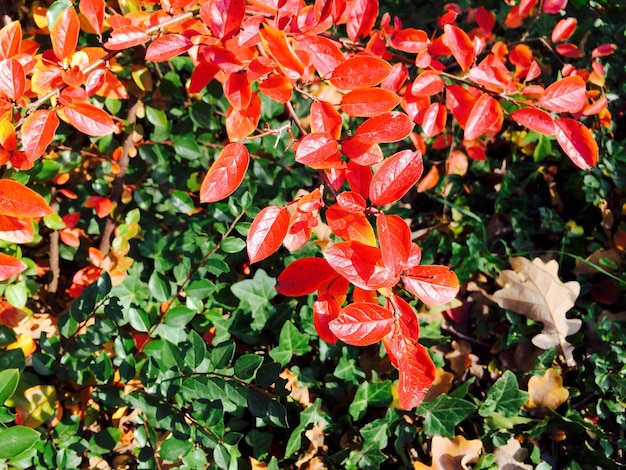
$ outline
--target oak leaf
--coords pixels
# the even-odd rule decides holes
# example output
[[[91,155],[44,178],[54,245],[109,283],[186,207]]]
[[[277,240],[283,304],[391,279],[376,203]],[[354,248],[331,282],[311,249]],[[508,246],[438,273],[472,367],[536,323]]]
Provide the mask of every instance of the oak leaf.
[[[434,436],[432,442],[432,446],[431,450],[432,456],[432,466],[427,466],[419,462],[414,463],[414,470],[425,470],[429,469],[436,470],[461,470],[470,468],[468,464],[473,463],[477,461],[483,449],[482,441],[480,439],[468,440],[461,436],[456,436],[452,439],[439,436]]]
[[[553,368],[546,370],[545,374],[541,377],[536,375],[530,378],[528,384],[528,390],[530,397],[525,406],[526,409],[537,410],[542,413],[548,408],[553,410],[557,408],[569,398],[569,391],[563,385],[563,380],[558,370]]]
[[[525,464],[523,463],[528,453],[527,449],[521,447],[520,442],[513,437],[511,437],[504,446],[496,447],[494,450],[496,461],[498,468],[504,468],[512,470],[531,470],[533,465]]]
[[[582,321],[578,319],[568,319],[565,314],[573,307],[580,292],[580,284],[574,280],[564,283],[558,277],[558,262],[552,259],[546,263],[536,257],[532,262],[524,257],[510,258],[510,263],[514,270],[505,270],[501,272],[497,282],[504,287],[493,294],[493,298],[500,307],[519,313],[544,324],[543,331],[532,339],[533,344],[542,349],[549,349],[556,346],[560,347],[564,355],[568,365],[576,365],[573,356],[573,346],[566,341],[566,337],[576,333],[581,327]]]

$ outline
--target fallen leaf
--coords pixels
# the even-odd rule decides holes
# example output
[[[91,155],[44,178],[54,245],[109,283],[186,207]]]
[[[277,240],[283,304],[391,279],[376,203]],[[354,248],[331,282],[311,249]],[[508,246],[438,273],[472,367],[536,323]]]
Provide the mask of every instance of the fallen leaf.
[[[569,391],[563,385],[563,380],[558,370],[554,368],[546,369],[545,375],[541,376],[535,375],[529,379],[528,390],[530,397],[525,406],[526,409],[533,410],[537,410],[537,413],[543,415],[548,408],[554,410],[567,400],[569,396]]]
[[[279,376],[287,381],[286,387],[290,392],[290,396],[298,403],[305,408],[311,404],[309,394],[308,388],[304,387],[299,387],[297,384],[297,376],[288,369],[284,369]]]
[[[514,270],[504,270],[499,274],[498,283],[504,287],[495,292],[492,297],[500,307],[511,310],[543,323],[544,327],[541,333],[535,336],[532,341],[535,346],[545,350],[555,346],[560,347],[569,366],[576,365],[573,355],[573,346],[566,341],[566,337],[576,333],[581,327],[582,323],[581,319],[568,319],[565,314],[573,307],[580,292],[580,284],[574,280],[564,283],[558,277],[559,266],[557,261],[551,260],[545,263],[537,257],[532,261],[522,257],[510,258],[510,263]]]
[[[429,401],[434,399],[440,395],[448,393],[452,386],[452,383],[454,379],[454,375],[452,373],[448,372],[441,368],[436,368],[435,373],[435,378],[426,395],[424,399],[425,401]]]
[[[483,449],[482,441],[480,439],[468,440],[461,436],[456,436],[452,439],[439,436],[435,436],[432,440],[431,452],[432,456],[432,466],[427,466],[420,462],[414,462],[414,470],[465,470],[471,467],[467,464],[475,463],[478,459]]]
[[[478,360],[477,356],[471,354],[471,347],[470,343],[464,340],[452,341],[451,345],[454,350],[445,354],[445,359],[450,360],[450,369],[453,371],[457,378],[462,379],[470,369]]]
[[[522,463],[525,459],[528,453],[527,449],[521,447],[521,443],[513,437],[511,437],[504,446],[496,447],[494,451],[498,468],[509,470],[532,470],[532,465]]]
[[[305,436],[310,442],[309,447],[303,455],[295,464],[295,468],[299,469],[304,468],[308,470],[322,470],[327,468],[323,461],[317,456],[318,452],[323,452],[327,450],[327,446],[324,444],[325,436],[324,429],[326,425],[324,422],[319,422],[305,432]]]

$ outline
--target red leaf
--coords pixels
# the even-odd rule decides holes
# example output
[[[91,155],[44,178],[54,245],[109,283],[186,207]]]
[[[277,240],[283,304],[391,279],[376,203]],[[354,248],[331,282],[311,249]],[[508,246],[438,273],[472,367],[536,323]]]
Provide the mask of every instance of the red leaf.
[[[337,274],[335,270],[331,267],[325,259],[316,257],[307,257],[298,259],[289,264],[281,273],[278,277],[277,282],[276,289],[279,294],[287,296],[296,297],[310,294],[314,292],[324,285],[329,283]]]
[[[0,282],[7,280],[12,277],[20,273],[26,269],[27,265],[20,260],[14,257],[4,254],[0,253]]]
[[[320,338],[330,344],[335,344],[338,340],[337,336],[332,332],[329,325],[331,321],[335,320],[341,310],[341,306],[336,297],[329,295],[322,295],[314,302],[313,309],[313,314],[314,326]]]
[[[416,188],[418,193],[424,192],[435,187],[439,181],[440,173],[438,167],[434,164],[423,177],[419,181]]]
[[[383,263],[388,270],[398,276],[403,270],[409,258],[411,247],[411,232],[406,222],[398,216],[381,214],[377,218],[377,231]]]
[[[41,217],[53,213],[47,202],[39,194],[14,180],[10,179],[0,179],[0,214],[19,218],[34,217]]]
[[[414,125],[410,118],[406,114],[399,112],[388,112],[369,118],[358,127],[355,134],[361,143],[366,144],[397,142],[407,137],[413,129]]]
[[[133,25],[127,25],[113,30],[109,39],[104,45],[105,48],[112,51],[128,49],[135,46],[144,44],[150,40],[150,36],[143,31],[145,30]]]
[[[567,6],[568,0],[544,0],[542,4],[542,12],[552,14],[557,14]]]
[[[429,38],[426,32],[413,28],[406,28],[393,33],[390,39],[391,46],[396,49],[410,53],[417,53],[428,48]]]
[[[304,72],[304,65],[293,49],[285,33],[285,32],[275,29],[265,24],[261,24],[259,31],[262,41],[263,46],[268,55],[276,61],[286,77],[293,80],[301,78]]]
[[[476,101],[473,106],[467,119],[464,136],[464,140],[473,140],[484,134],[502,118],[503,111],[498,102],[487,93],[483,93]]]
[[[13,59],[5,59],[0,61],[0,96],[5,95],[10,101],[18,101],[23,95],[25,88],[26,78],[24,69],[20,63]]]
[[[411,93],[415,96],[424,96],[429,97],[441,92],[446,85],[437,72],[433,71],[426,71],[418,75],[411,86]]]
[[[435,378],[435,366],[425,347],[419,344],[403,341],[402,353],[399,359],[398,405],[400,409],[409,410],[413,409],[421,403],[425,397]]]
[[[372,227],[369,221],[363,212],[353,212],[342,209],[337,203],[328,208],[325,215],[327,224],[334,234],[346,240],[351,240],[360,242],[372,246],[376,246],[376,238]]]
[[[321,78],[328,78],[331,74],[339,65],[345,61],[345,57],[335,42],[327,38],[318,36],[311,36],[307,35],[298,40],[298,50],[306,52],[309,58],[310,63],[317,71]]]
[[[379,305],[367,302],[349,304],[341,310],[337,318],[331,321],[329,324],[330,331],[336,335],[339,339],[348,344],[358,346],[365,346],[376,343],[381,340],[390,333],[394,325],[394,321],[392,312],[386,308]]]
[[[577,26],[577,18],[570,17],[561,20],[556,24],[552,32],[551,38],[552,42],[558,42],[567,40],[574,32]]]
[[[338,206],[346,212],[355,213],[363,212],[366,208],[366,202],[364,198],[358,193],[353,191],[345,191],[339,194],[338,194],[336,198]]]
[[[245,15],[245,0],[209,0],[202,3],[200,10],[200,15],[201,19],[211,31],[214,36],[223,39],[228,39],[234,35],[240,28]]]
[[[259,122],[261,111],[261,101],[257,93],[253,93],[248,107],[240,110],[230,107],[229,108],[226,115],[226,128],[229,140],[236,141],[245,138],[254,132]]]
[[[293,87],[290,81],[282,75],[271,74],[267,79],[260,82],[258,88],[261,92],[273,100],[283,104],[288,102],[291,100]]]
[[[580,58],[584,55],[582,50],[575,44],[569,43],[564,43],[556,46],[555,50],[561,55],[565,57],[572,58]]]
[[[80,0],[79,5],[79,10],[85,17],[91,26],[97,34],[101,33],[103,29],[105,10],[105,4],[104,0]]]
[[[443,43],[449,48],[456,60],[463,70],[468,69],[472,64],[475,58],[474,51],[474,46],[472,41],[467,34],[457,26],[450,24],[446,24],[444,27],[444,32]]]
[[[365,88],[351,91],[342,97],[341,108],[346,114],[356,117],[372,117],[391,110],[397,106],[401,100],[398,95],[390,91],[378,88]]]
[[[571,119],[564,118],[556,120],[555,132],[557,141],[563,150],[574,163],[581,169],[587,169],[596,165],[598,157],[598,146],[590,130],[584,125],[578,121]]]
[[[246,173],[250,160],[249,153],[245,145],[234,142],[226,145],[223,150],[211,166],[201,185],[200,192],[200,201],[204,203],[212,203],[226,198],[232,194],[240,185]]]
[[[601,57],[608,56],[614,53],[616,46],[615,44],[603,44],[593,49],[592,54],[592,58],[596,58]]]
[[[59,124],[59,119],[53,111],[49,110],[38,110],[27,117],[22,126],[22,138],[23,150],[31,163],[43,155],[54,136]]]
[[[18,244],[28,243],[32,241],[34,237],[34,231],[32,221],[29,219],[23,219],[15,217],[0,215],[0,240]]]
[[[392,66],[384,60],[376,57],[365,55],[357,55],[339,64],[332,74],[330,80],[331,84],[340,89],[345,90],[352,90],[362,88],[367,88],[375,86],[382,82],[389,74],[392,70]]]
[[[385,160],[374,175],[371,182],[369,192],[369,197],[373,204],[378,205],[386,205],[397,201],[403,197],[412,186],[416,184],[423,172],[423,162],[421,153],[417,151],[404,150],[393,155]]]
[[[551,111],[558,112],[566,112],[575,113],[580,111],[584,106],[586,102],[586,88],[584,80],[579,76],[568,76],[548,86],[538,101],[539,105]]]
[[[419,323],[417,315],[415,311],[405,300],[398,296],[394,295],[387,298],[386,307],[394,312],[394,316],[400,320],[400,330],[403,337],[407,340],[412,340],[413,342],[417,342],[419,338]]]
[[[366,0],[352,0],[346,5],[346,9],[348,12],[348,20],[346,25],[348,36],[352,41],[358,41],[359,37],[367,37],[370,33],[375,23],[378,13],[378,1]]]
[[[294,148],[296,161],[305,165],[318,165],[325,160],[337,154],[338,150],[338,145],[336,140],[326,131],[321,133],[311,133],[306,135],[295,144]]]
[[[365,290],[375,290],[386,287],[391,287],[396,284],[398,279],[383,266],[381,252],[377,247],[365,244],[355,241],[347,241],[336,243],[324,252],[324,257],[333,269],[353,284]]]
[[[229,74],[223,86],[224,92],[231,106],[237,110],[240,110],[249,106],[252,95],[252,89],[246,73],[242,71],[238,73]]]
[[[455,298],[459,290],[459,284],[458,279],[455,273],[446,266],[430,265],[428,266],[416,266],[407,271],[402,278],[405,287],[427,305],[440,305],[448,303]]]
[[[369,197],[369,188],[372,178],[372,173],[370,167],[357,164],[357,163],[350,161],[348,164],[348,169],[346,173],[346,179],[351,189],[361,195],[364,199]]]
[[[0,29],[0,58],[10,58],[20,53],[22,38],[22,30],[19,21],[13,21]]]
[[[59,108],[73,127],[83,133],[92,136],[104,136],[115,132],[117,129],[111,116],[103,110],[95,106],[88,103],[78,102]]]
[[[465,128],[467,120],[476,101],[476,97],[473,95],[466,89],[459,85],[454,84],[446,87],[446,107],[452,114],[462,128]]]
[[[554,135],[555,131],[555,123],[552,117],[547,113],[535,108],[528,107],[519,109],[512,113],[510,116],[515,122],[528,128],[536,132],[546,135]]]
[[[312,132],[328,132],[335,140],[340,138],[343,119],[333,105],[324,101],[314,101],[311,107],[311,128]]]
[[[168,34],[155,39],[148,47],[145,56],[145,60],[155,62],[164,62],[178,56],[192,47],[191,41],[185,36],[178,34]]]
[[[50,30],[50,36],[53,49],[55,55],[60,61],[72,55],[76,48],[80,26],[78,15],[72,5],[61,13]]]
[[[382,150],[378,144],[373,144],[363,143],[357,135],[343,140],[342,145],[342,153],[348,157],[351,161],[360,165],[367,166],[375,165],[383,160],[384,156]]]
[[[101,196],[93,195],[88,198],[85,203],[85,208],[95,208],[96,214],[99,218],[103,218],[108,216],[111,213],[113,206],[111,199]]]
[[[290,219],[289,213],[286,209],[276,206],[268,206],[260,211],[250,226],[247,237],[247,251],[249,258],[251,264],[262,260],[268,257],[277,251],[286,235]]]
[[[437,136],[445,129],[447,114],[446,108],[441,103],[435,102],[430,105],[424,115],[422,125],[422,129],[425,135],[430,138]]]

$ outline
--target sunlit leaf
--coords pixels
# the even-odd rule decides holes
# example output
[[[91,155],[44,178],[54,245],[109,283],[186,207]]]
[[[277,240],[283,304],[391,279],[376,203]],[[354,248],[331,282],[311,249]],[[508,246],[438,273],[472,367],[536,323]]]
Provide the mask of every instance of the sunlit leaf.
[[[53,212],[49,205],[42,196],[18,182],[12,179],[0,179],[0,214],[19,218],[30,217],[42,217]]]
[[[517,123],[542,134],[547,135],[555,135],[555,123],[553,118],[547,113],[537,108],[526,107],[515,111],[509,116]]]
[[[323,285],[328,283],[337,274],[324,258],[310,257],[308,258],[300,258],[290,263],[281,273],[278,277],[276,289],[281,295],[292,296],[296,297],[313,293]]]
[[[185,36],[178,34],[167,34],[156,39],[149,45],[146,51],[145,58],[147,60],[155,62],[164,62],[178,56],[192,47],[191,41]]]
[[[366,55],[357,55],[341,63],[334,70],[330,78],[330,82],[339,89],[346,90],[352,90],[360,88],[368,88],[377,85],[388,76],[392,68],[390,64],[382,59]]]
[[[34,161],[43,155],[49,145],[54,137],[59,124],[59,119],[53,111],[49,110],[37,110],[26,118],[22,127],[22,140],[24,152],[30,161]]]
[[[587,169],[596,166],[599,152],[598,145],[589,129],[585,125],[578,121],[567,118],[561,118],[556,121],[555,132],[556,137],[559,144],[568,157],[581,169]]]
[[[105,4],[104,0],[80,0],[79,5],[79,10],[85,17],[91,26],[97,34],[101,33],[103,29],[105,10]]]
[[[406,194],[412,186],[416,184],[423,172],[423,162],[421,153],[417,151],[404,150],[393,155],[384,160],[372,179],[369,191],[369,197],[373,204],[378,205],[382,205],[389,204],[398,200]]]
[[[20,273],[25,270],[27,266],[20,260],[12,256],[0,253],[0,282],[8,279]]]
[[[78,39],[78,35],[80,31],[80,24],[77,13],[72,5],[61,13],[50,30],[50,36],[54,53],[57,58],[61,60],[67,58],[75,51]]]
[[[364,303],[353,303],[343,308],[336,319],[332,320],[329,324],[330,330],[341,340],[349,344],[357,346],[364,346],[378,342],[392,330],[394,321],[392,312],[386,308],[376,304],[362,302]]]
[[[268,206],[259,212],[250,226],[247,237],[247,252],[251,263],[255,263],[264,259],[276,252],[282,243],[287,233],[290,217],[286,209],[276,206]]]
[[[118,129],[111,116],[106,112],[100,108],[88,103],[77,102],[62,107],[61,111],[70,123],[79,131],[91,136],[104,136],[114,132]]]
[[[200,17],[210,30],[213,36],[220,38],[227,39],[233,36],[240,28],[245,15],[245,10],[246,2],[243,0],[209,0],[202,3],[200,10]]]
[[[539,105],[551,111],[558,112],[566,112],[575,113],[580,111],[584,106],[586,102],[586,88],[584,80],[578,75],[563,78],[547,87],[538,101]]]
[[[207,203],[216,202],[227,197],[235,191],[240,185],[246,173],[250,160],[249,153],[245,145],[238,143],[229,143],[224,148],[220,154],[211,166],[201,185],[200,192],[200,201]]]
[[[380,251],[377,247],[365,244],[355,241],[346,241],[337,243],[324,251],[324,257],[333,269],[348,280],[354,285],[366,290],[374,290],[395,285],[398,279],[384,267]]]
[[[347,115],[358,117],[372,117],[391,110],[397,106],[401,100],[399,96],[391,91],[378,88],[366,88],[351,91],[342,97],[341,108]]]
[[[426,266],[416,266],[407,271],[402,277],[403,282],[406,288],[415,295],[427,305],[442,305],[448,303],[456,297],[460,287],[458,279],[455,273],[447,267],[435,265],[430,265]]]

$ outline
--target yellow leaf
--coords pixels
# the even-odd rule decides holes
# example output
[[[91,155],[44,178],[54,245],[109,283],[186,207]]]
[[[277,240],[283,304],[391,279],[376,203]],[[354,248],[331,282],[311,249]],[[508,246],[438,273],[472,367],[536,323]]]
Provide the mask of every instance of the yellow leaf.
[[[54,386],[50,385],[39,385],[29,388],[24,392],[24,396],[28,404],[28,408],[22,410],[21,416],[23,420],[22,424],[31,428],[36,428],[44,423],[57,414],[56,401],[56,390]]]
[[[569,396],[568,390],[564,387],[562,378],[558,370],[552,368],[547,370],[543,377],[536,375],[530,378],[528,385],[528,390],[530,397],[525,406],[528,409],[537,409],[540,413],[544,413],[547,408],[555,409],[567,400]]]
[[[537,257],[532,261],[522,257],[510,258],[510,263],[514,270],[505,270],[500,273],[498,283],[504,287],[496,292],[492,297],[500,307],[511,310],[544,324],[543,331],[532,339],[534,345],[544,350],[553,347],[560,347],[569,366],[576,365],[573,355],[573,346],[566,341],[566,337],[576,333],[581,327],[582,323],[581,319],[568,319],[565,314],[573,307],[580,292],[580,284],[575,281],[563,283],[558,276],[559,265],[557,261],[551,260],[545,263]]]
[[[435,378],[429,390],[424,399],[424,401],[429,401],[433,400],[439,396],[443,394],[447,394],[451,388],[454,377],[453,373],[448,372],[441,368],[436,368],[435,373]]]
[[[36,351],[37,347],[36,343],[31,336],[27,335],[22,335],[18,337],[17,342],[12,343],[7,346],[7,350],[14,349],[19,349],[21,348],[23,352],[25,357],[29,357]]]

